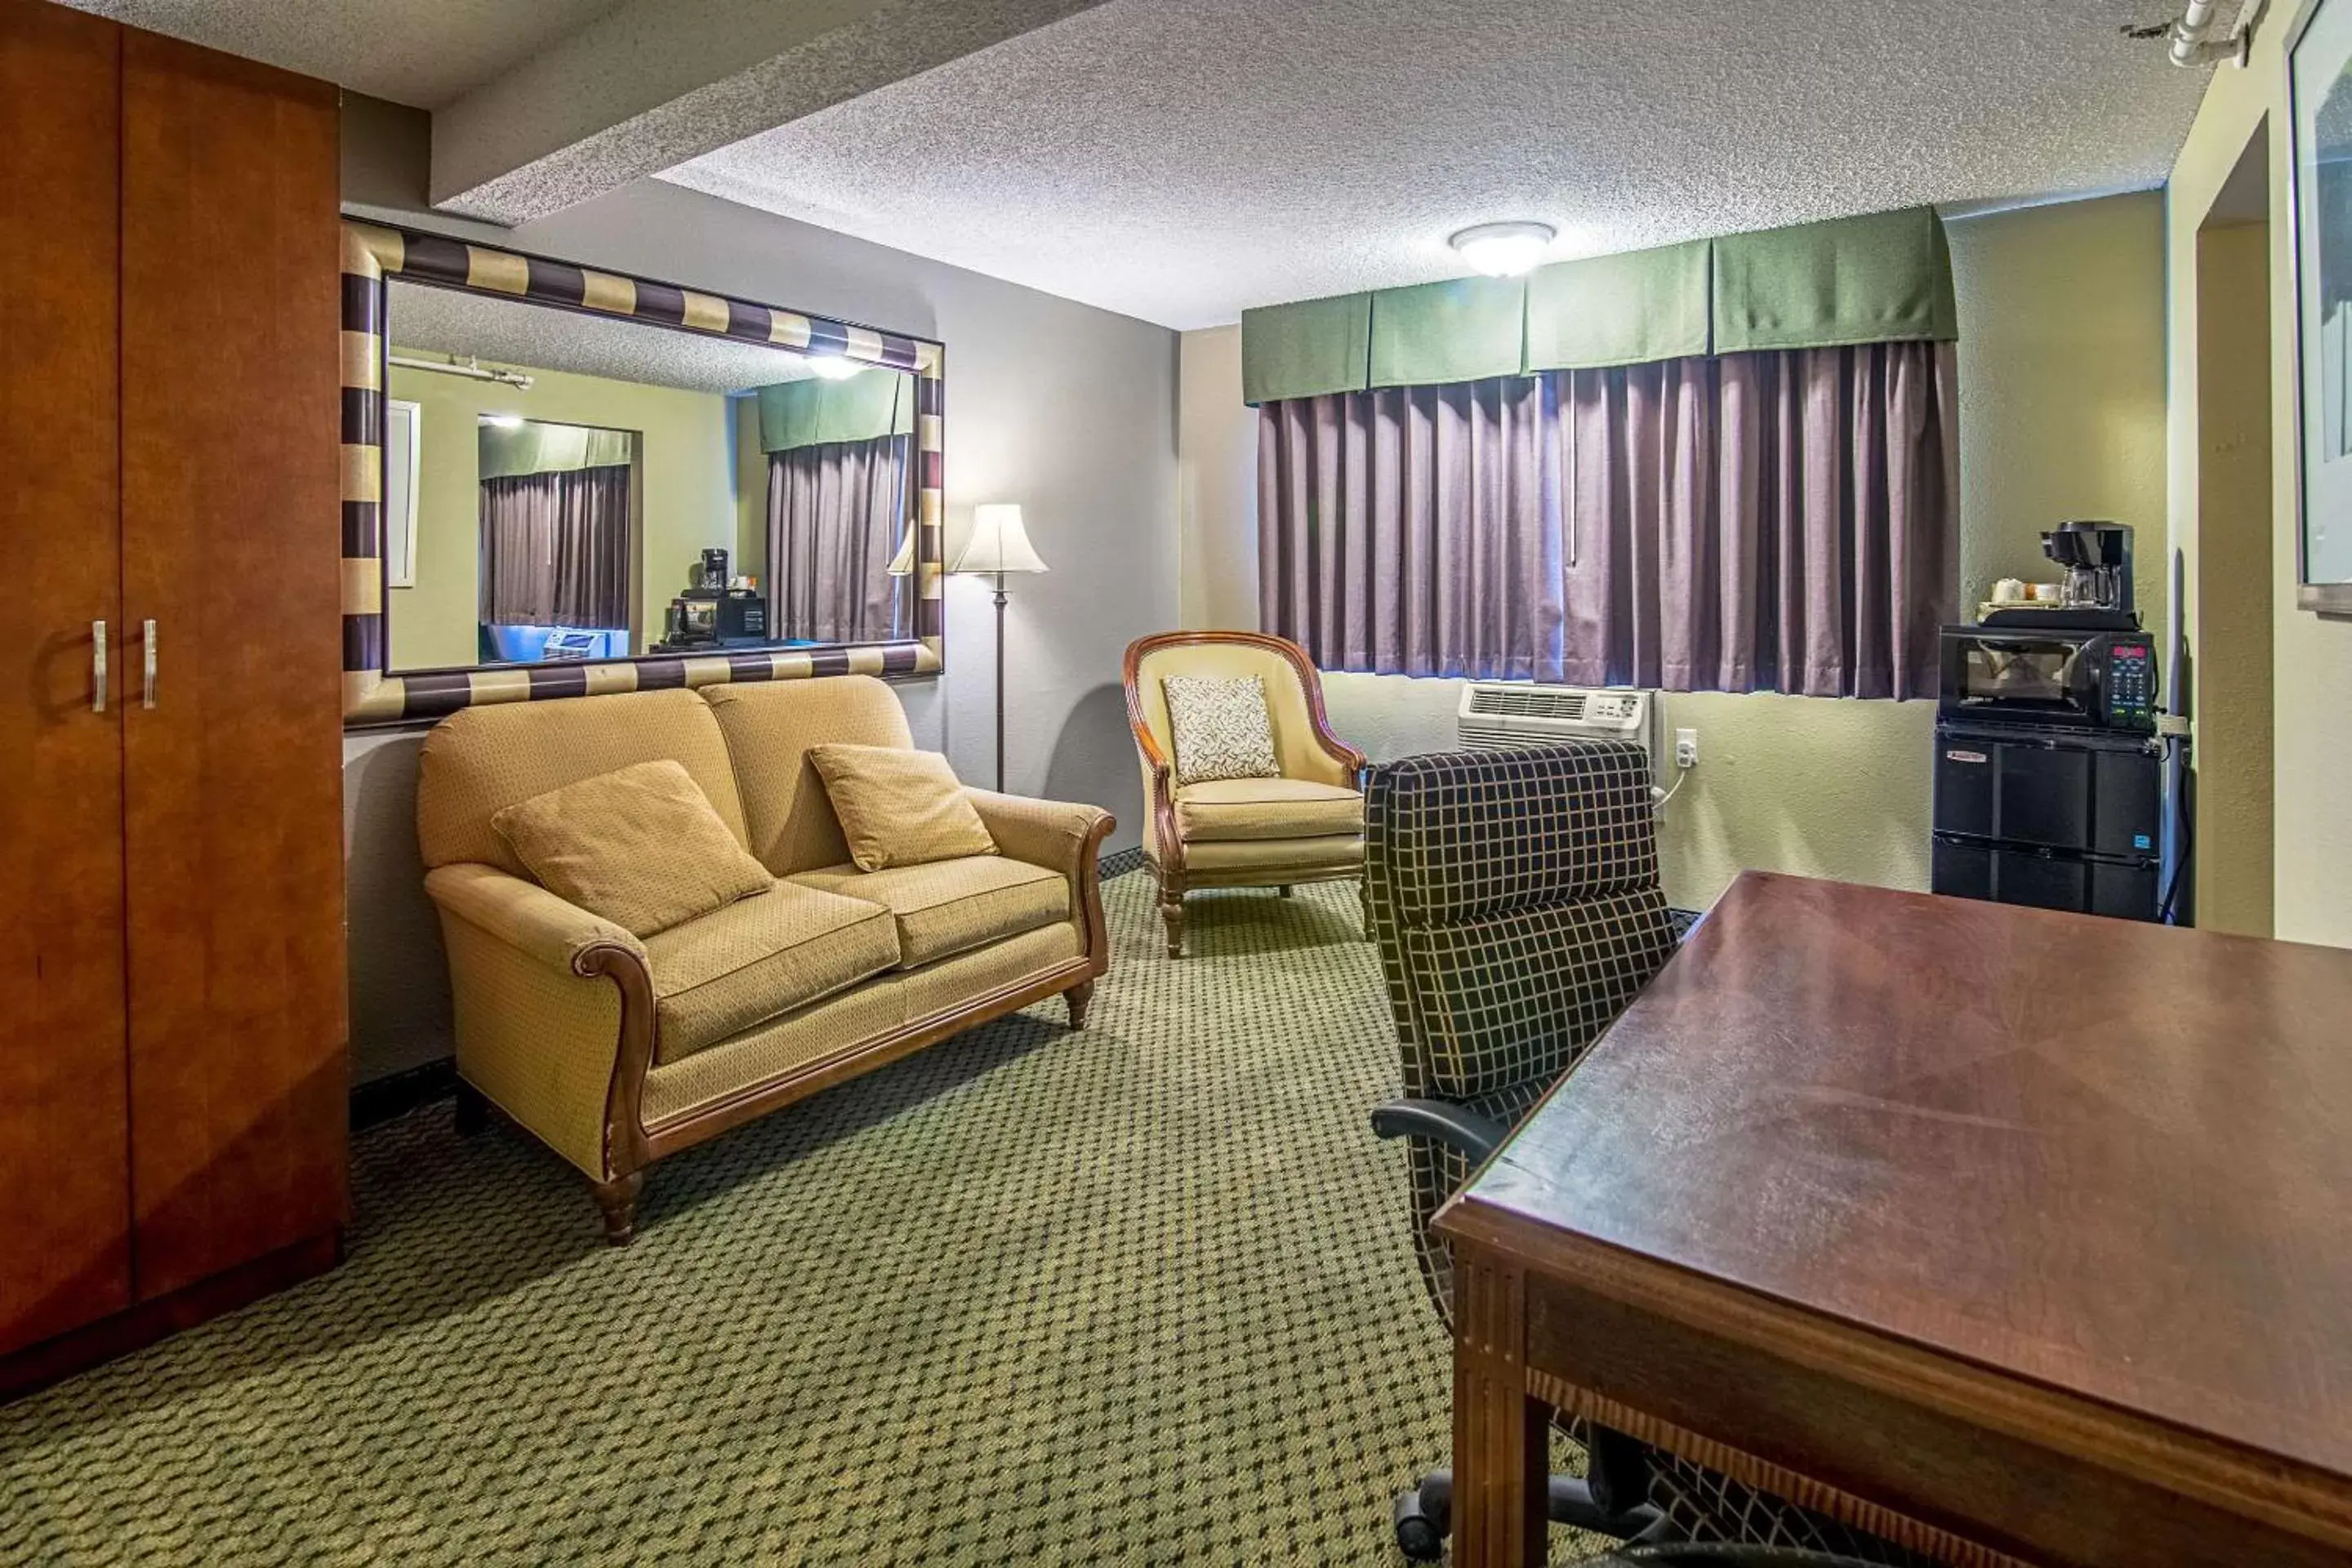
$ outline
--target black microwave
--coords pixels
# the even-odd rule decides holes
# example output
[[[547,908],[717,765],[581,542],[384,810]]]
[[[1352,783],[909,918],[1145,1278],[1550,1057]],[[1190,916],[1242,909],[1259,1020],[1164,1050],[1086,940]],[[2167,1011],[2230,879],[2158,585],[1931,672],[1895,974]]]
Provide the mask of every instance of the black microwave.
[[[1946,626],[1941,632],[1939,710],[1947,718],[2150,734],[2156,728],[2157,669],[2152,638],[2145,632],[1978,626]]]
[[[768,640],[767,603],[755,590],[726,589],[715,593],[697,592],[674,599],[668,608],[664,641],[672,647],[702,644],[762,643]]]

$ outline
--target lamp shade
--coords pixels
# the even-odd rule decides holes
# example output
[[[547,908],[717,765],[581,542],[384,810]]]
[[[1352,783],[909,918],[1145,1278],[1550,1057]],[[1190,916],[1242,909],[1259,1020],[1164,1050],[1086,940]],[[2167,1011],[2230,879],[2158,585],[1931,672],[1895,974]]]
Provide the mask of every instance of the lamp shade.
[[[958,574],[1041,573],[1049,570],[1035,552],[1026,536],[1018,504],[991,503],[975,507],[972,529],[962,551],[949,570]]]
[[[907,530],[899,548],[886,568],[887,574],[895,577],[910,575],[913,571],[917,527],[911,524]]]

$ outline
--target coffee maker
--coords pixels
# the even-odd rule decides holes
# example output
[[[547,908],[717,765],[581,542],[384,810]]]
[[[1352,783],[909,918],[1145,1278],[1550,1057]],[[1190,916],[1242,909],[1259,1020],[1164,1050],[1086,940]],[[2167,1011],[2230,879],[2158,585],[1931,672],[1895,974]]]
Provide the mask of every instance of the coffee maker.
[[[2133,530],[2127,525],[2105,521],[2070,521],[2041,535],[2044,554],[2064,570],[2063,604],[2070,609],[2112,611],[2129,618],[2129,625],[2137,626],[2133,590],[2132,554]]]
[[[700,597],[718,597],[729,588],[729,553],[724,548],[706,548],[701,552],[700,565],[695,570],[688,592],[690,595]]]

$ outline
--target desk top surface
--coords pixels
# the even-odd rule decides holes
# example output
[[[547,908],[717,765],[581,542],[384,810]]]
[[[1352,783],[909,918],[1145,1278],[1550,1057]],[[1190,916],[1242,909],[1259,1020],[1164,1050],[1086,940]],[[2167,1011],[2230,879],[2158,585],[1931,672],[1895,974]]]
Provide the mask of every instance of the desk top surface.
[[[1487,1208],[1665,1262],[1799,1307],[2342,1477],[2352,1477],[2352,952],[1750,872],[1736,883],[1667,967],[1454,1204],[1465,1215]]]

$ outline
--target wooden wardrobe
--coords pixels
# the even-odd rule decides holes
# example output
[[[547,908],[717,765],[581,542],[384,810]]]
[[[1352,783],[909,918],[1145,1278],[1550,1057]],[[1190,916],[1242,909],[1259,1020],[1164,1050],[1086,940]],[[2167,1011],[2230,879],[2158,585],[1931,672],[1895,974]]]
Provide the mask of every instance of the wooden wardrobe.
[[[332,1265],[346,1209],[347,1089],[340,739],[338,104],[334,88],[37,0],[0,0],[0,1395],[41,1382]]]

